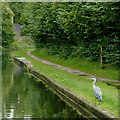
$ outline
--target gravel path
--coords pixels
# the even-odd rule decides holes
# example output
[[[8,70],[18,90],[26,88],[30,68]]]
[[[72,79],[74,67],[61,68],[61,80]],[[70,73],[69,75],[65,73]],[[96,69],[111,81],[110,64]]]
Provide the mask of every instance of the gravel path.
[[[89,78],[94,77],[98,78],[97,79],[97,80],[102,81],[109,81],[118,82],[120,85],[120,81],[116,80],[109,79],[95,76],[91,74],[90,74],[77,70],[62,66],[48,61],[37,57],[31,54],[31,51],[29,51],[28,50],[27,55],[36,60],[41,62],[52,66],[59,69],[69,72],[73,74],[85,77]]]

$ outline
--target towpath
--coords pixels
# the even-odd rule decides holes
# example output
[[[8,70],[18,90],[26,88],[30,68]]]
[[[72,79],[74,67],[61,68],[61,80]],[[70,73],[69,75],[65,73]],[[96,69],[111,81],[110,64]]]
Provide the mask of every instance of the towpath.
[[[98,78],[97,79],[97,80],[102,81],[109,81],[118,82],[119,85],[120,83],[120,81],[111,79],[104,78],[92,75],[93,74],[90,74],[77,70],[62,66],[48,61],[37,57],[33,55],[32,54],[30,50],[29,52],[28,50],[27,55],[36,60],[45,64],[47,64],[57,68],[71,73],[77,75],[89,78],[94,77]]]

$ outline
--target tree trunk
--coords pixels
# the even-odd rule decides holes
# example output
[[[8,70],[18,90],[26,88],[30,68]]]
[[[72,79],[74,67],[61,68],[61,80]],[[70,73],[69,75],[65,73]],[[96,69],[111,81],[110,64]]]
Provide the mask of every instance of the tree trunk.
[[[102,50],[102,44],[101,46],[101,53],[100,58],[101,56],[101,62],[100,60],[101,64],[101,68],[103,68],[103,61]]]

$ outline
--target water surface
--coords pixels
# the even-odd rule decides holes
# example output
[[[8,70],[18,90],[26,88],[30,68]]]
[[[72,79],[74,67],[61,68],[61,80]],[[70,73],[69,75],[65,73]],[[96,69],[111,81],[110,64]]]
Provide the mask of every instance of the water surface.
[[[27,74],[23,68],[21,68],[14,63],[12,62],[5,62],[7,63],[3,63],[2,76],[2,117],[5,118],[82,118],[82,116],[79,116],[77,112],[71,107],[69,106],[63,101],[55,94],[51,91],[44,85],[40,82],[38,83],[35,78],[31,77],[28,73]]]

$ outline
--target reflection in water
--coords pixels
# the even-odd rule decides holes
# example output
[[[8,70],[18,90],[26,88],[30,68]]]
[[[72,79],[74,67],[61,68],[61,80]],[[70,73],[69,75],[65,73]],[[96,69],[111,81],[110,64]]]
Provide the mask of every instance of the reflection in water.
[[[12,62],[10,63],[5,63],[5,67],[3,67],[2,94],[2,117],[5,118],[76,118],[81,117],[70,107],[64,102],[56,95],[41,83],[42,82],[38,83],[35,80],[35,78],[30,78],[28,74],[24,71],[24,69],[19,67],[13,63]]]

